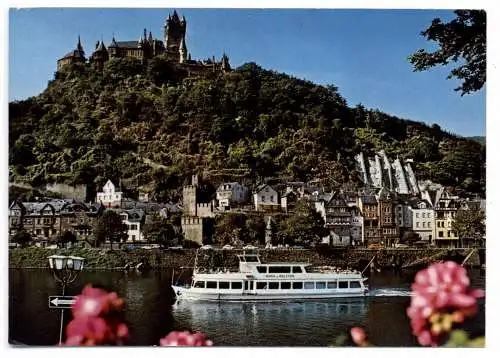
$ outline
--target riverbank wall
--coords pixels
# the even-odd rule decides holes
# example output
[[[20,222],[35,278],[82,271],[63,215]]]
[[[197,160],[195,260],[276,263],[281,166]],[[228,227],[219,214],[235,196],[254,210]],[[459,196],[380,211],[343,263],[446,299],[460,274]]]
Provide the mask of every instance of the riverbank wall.
[[[473,249],[457,249],[419,248],[389,249],[375,250],[355,248],[323,248],[319,250],[259,250],[262,262],[307,262],[317,266],[329,266],[348,267],[360,270],[364,269],[374,257],[371,267],[376,268],[417,269],[434,262],[452,260],[461,264]],[[31,247],[9,249],[9,268],[48,268],[48,256],[53,255],[69,255],[85,257],[85,270],[117,270],[132,269],[137,267],[155,269],[174,269],[193,267],[195,263],[196,250],[192,249],[178,250],[134,250],[84,249],[80,248],[64,249],[49,249]],[[219,250],[215,251],[211,250],[206,251],[198,250],[197,266],[214,268],[223,267],[237,267],[238,263],[236,255],[242,250],[233,250],[229,251]],[[475,249],[467,260],[466,265],[473,267],[483,267],[485,263],[485,249]]]

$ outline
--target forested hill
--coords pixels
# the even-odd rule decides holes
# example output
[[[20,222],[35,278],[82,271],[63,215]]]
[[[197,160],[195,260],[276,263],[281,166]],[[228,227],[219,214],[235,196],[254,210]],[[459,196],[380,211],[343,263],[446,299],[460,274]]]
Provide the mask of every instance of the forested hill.
[[[26,100],[9,104],[10,181],[25,181],[37,186],[47,182],[102,184],[106,178],[119,181],[133,191],[140,187],[153,192],[157,200],[178,200],[181,187],[193,173],[199,173],[215,185],[225,180],[237,180],[248,184],[271,179],[278,181],[315,181],[319,184],[336,188],[342,185],[359,186],[354,168],[354,154],[363,151],[368,154],[383,149],[392,157],[413,158],[417,176],[473,192],[484,191],[485,150],[479,143],[443,132],[440,127],[401,119],[360,105],[350,108],[334,86],[321,86],[282,74],[265,70],[253,63],[246,64],[229,73],[212,74],[202,77],[187,77],[180,68],[172,67],[162,58],[157,58],[144,65],[131,59],[114,59],[108,62],[102,72],[92,69],[87,65],[74,65],[56,74],[44,92]]]

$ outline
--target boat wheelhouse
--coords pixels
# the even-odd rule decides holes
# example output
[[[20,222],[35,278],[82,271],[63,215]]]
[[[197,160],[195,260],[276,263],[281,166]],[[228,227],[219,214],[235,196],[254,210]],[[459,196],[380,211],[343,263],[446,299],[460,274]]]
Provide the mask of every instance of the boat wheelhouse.
[[[189,300],[240,301],[275,300],[287,300],[344,297],[355,297],[364,296],[369,289],[364,283],[365,279],[359,271],[341,270],[329,267],[313,267],[308,263],[301,262],[273,263],[262,263],[258,254],[251,254],[245,253],[237,256],[239,260],[239,269],[236,273],[224,269],[217,272],[201,272],[195,267],[191,284],[185,287],[172,285],[177,298]]]

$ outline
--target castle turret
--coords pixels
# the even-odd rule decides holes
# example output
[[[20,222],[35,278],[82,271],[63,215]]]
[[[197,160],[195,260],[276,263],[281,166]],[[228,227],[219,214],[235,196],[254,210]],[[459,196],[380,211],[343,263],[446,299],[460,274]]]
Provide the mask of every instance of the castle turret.
[[[179,62],[181,63],[185,63],[187,60],[188,59],[187,48],[186,46],[184,36],[181,40],[179,54]]]
[[[92,55],[91,54],[90,60],[91,64],[95,67],[101,69],[104,67],[104,63],[109,60],[109,55],[107,50],[103,42],[102,41],[98,41],[96,45],[96,49]]]
[[[230,63],[229,65],[229,60],[228,56],[224,53],[221,60],[221,69],[223,72],[227,72],[231,70]]]
[[[185,43],[185,36],[187,23],[184,17],[181,22],[175,9],[173,15],[169,15],[164,26],[164,39],[167,56],[170,60],[176,62],[180,62],[181,43],[183,39]],[[187,59],[187,47],[185,51],[186,56],[183,60]]]
[[[62,58],[57,61],[57,70],[59,71],[65,66],[72,63],[85,63],[86,61],[85,55],[82,44],[81,43],[80,36],[78,36],[78,40],[77,44],[76,49],[72,51],[67,54]]]

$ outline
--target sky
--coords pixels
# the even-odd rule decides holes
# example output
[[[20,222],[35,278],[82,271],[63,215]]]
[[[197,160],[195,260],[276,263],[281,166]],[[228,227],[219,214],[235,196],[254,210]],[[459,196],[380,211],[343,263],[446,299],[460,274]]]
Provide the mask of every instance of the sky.
[[[436,18],[449,19],[454,16],[450,10],[318,9],[187,9],[177,8],[178,14],[185,15],[187,22],[186,42],[193,59],[220,58],[226,51],[234,68],[248,62],[255,62],[264,68],[274,70],[321,84],[334,84],[351,107],[359,103],[405,119],[438,124],[447,131],[464,136],[486,136],[486,90],[463,96],[453,90],[460,83],[445,79],[450,69],[441,67],[422,72],[413,72],[407,57],[420,48],[432,49],[434,45],[419,34]],[[57,59],[74,49],[79,35],[88,57],[91,53],[97,41],[103,39],[106,45],[110,43],[113,34],[118,41],[137,40],[145,28],[152,31],[154,38],[163,39],[163,24],[171,9],[145,9],[48,8],[44,9],[11,9],[9,13],[9,101],[24,99],[42,92],[54,75]]]

